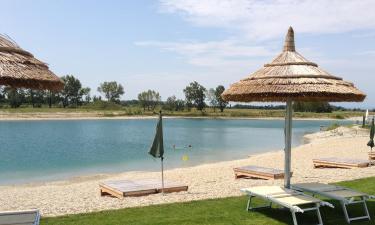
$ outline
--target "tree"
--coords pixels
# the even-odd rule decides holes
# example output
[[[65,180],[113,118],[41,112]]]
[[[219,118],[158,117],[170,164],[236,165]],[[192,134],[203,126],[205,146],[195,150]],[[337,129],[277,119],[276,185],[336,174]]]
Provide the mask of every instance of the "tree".
[[[2,86],[0,86],[0,103],[2,103],[6,101],[6,97],[4,91],[4,87]]]
[[[101,93],[104,94],[105,98],[109,101],[118,103],[120,100],[121,95],[125,94],[123,86],[115,81],[110,81],[112,82],[107,82],[101,83],[97,90]]]
[[[176,96],[173,95],[173,96],[168,97],[164,106],[164,108],[167,110],[171,110],[169,111],[175,110],[176,106],[176,102],[177,100]]]
[[[81,93],[80,91],[82,87],[81,82],[72,75],[67,75],[60,78],[65,82],[65,84],[63,89],[60,93],[62,102],[64,108],[69,105],[75,104],[77,107],[82,96],[80,95]]]
[[[228,102],[224,100],[221,96],[222,94],[225,90],[224,86],[220,85],[216,87],[215,92],[215,96],[216,102],[221,112],[223,112],[226,107],[228,104]]]
[[[168,97],[165,103],[164,108],[167,110],[173,111],[171,110],[178,111],[183,111],[184,109],[185,102],[183,100],[175,98],[177,97],[173,95],[173,96]]]
[[[8,101],[11,108],[18,108],[25,100],[25,94],[23,90],[10,87],[4,87],[2,91],[3,91],[3,95],[4,95],[6,100]]]
[[[149,91],[140,92],[142,93],[138,94],[138,99],[141,106],[141,108],[142,106],[145,112],[146,108],[147,108],[148,112],[150,109],[153,110],[154,110],[161,100],[161,97],[159,93],[153,90],[147,90]]]
[[[26,101],[30,104],[31,104],[33,108],[37,107],[41,107],[42,105],[45,101],[46,96],[46,92],[43,90],[37,90],[27,89],[26,92]]]
[[[207,98],[210,105],[211,106],[213,107],[214,111],[215,112],[216,112],[216,108],[218,105],[217,99],[216,97],[216,93],[215,89],[211,88],[206,92],[206,94]]]
[[[188,108],[192,106],[195,106],[197,109],[198,110],[202,111],[205,108],[206,88],[199,84],[198,82],[194,81],[195,82],[191,82],[183,91],[185,95],[186,101]]]
[[[181,99],[177,99],[175,103],[175,111],[183,111],[185,106],[185,101]]]
[[[82,101],[87,102],[85,103],[89,103],[91,100],[91,98],[90,93],[91,89],[87,87],[85,88],[81,88],[80,93],[80,94],[82,97]],[[84,100],[83,98],[84,96]]]

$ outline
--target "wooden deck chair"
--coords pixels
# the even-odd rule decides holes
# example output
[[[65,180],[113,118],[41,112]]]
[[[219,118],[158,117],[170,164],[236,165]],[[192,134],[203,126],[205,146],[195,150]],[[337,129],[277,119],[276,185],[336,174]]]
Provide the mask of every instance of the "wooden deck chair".
[[[283,179],[284,177],[284,172],[285,171],[272,168],[261,167],[257,166],[245,166],[241,167],[233,168],[235,176],[236,179],[244,177],[250,178],[267,179],[265,180],[274,179]],[[292,177],[292,173],[291,171],[291,175]]]
[[[294,225],[298,225],[296,213],[303,213],[309,211],[315,211],[318,219],[318,225],[323,225],[323,223],[320,212],[320,206],[326,206],[333,207],[333,205],[308,195],[289,189],[277,186],[260,186],[254,187],[241,189],[241,191],[249,195],[249,198],[246,209],[247,211],[262,208],[271,208],[273,203],[283,207],[289,209],[292,215],[293,223]],[[252,199],[255,197],[261,198],[269,203],[267,205],[255,207],[252,207]]]
[[[366,202],[366,200],[375,198],[375,197],[367,194],[363,193],[347,188],[339,186],[332,185],[319,183],[300,183],[298,184],[294,184],[291,188],[295,190],[311,193],[313,196],[318,195],[331,199],[339,201],[342,207],[345,217],[346,221],[349,223],[355,220],[366,219],[371,220],[369,213]],[[347,205],[362,204],[365,216],[354,217],[350,217],[348,212]]]
[[[148,179],[142,180],[127,180],[107,181],[99,183],[100,193],[101,196],[110,195],[119,198],[128,197],[132,197],[148,195],[153,194],[160,193],[162,192],[162,188],[160,180]],[[180,184],[176,182],[166,180],[164,183],[164,193],[178,192],[183,191],[187,191],[189,186]]]
[[[0,225],[39,225],[40,217],[40,215],[39,210],[34,210],[11,211],[8,211],[0,212]]]
[[[348,168],[346,169],[355,168],[361,168],[370,166],[370,161],[366,160],[354,159],[338,158],[334,157],[328,157],[330,158],[325,158],[313,159],[314,168],[324,167],[325,168]]]
[[[375,160],[375,151],[372,151],[368,153],[369,159],[370,160]]]

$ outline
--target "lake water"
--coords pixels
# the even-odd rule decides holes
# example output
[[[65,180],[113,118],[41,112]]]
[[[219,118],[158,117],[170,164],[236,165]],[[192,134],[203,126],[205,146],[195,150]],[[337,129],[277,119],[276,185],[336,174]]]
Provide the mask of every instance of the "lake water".
[[[156,119],[133,119],[129,120],[79,120],[57,121],[0,121],[0,184],[8,184],[60,179],[80,175],[137,170],[151,170],[155,171],[160,169],[160,161],[154,159],[147,153],[155,132]],[[284,120],[196,119],[164,119],[165,163],[166,168],[184,167],[211,162],[239,159],[255,153],[283,149],[284,143],[283,132]],[[301,120],[293,122],[293,146],[302,144],[304,134],[318,131],[321,125],[331,125],[333,121],[318,121]],[[347,120],[339,123],[349,123]]]

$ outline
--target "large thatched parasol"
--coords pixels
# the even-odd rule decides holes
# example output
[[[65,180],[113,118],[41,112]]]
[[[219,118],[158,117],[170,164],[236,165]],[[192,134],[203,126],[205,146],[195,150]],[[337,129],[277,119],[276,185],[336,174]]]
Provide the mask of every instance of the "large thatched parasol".
[[[5,85],[17,88],[21,88],[41,89],[39,90],[47,89],[53,91],[57,91],[63,88],[64,84],[59,77],[49,70],[48,65],[42,62],[37,59],[30,53],[22,49],[13,41],[9,38],[0,35],[0,85]]]
[[[282,53],[276,57],[273,61],[246,78],[230,86],[222,95],[223,99],[230,101],[253,102],[251,101],[266,102],[286,102],[285,139],[285,187],[290,188],[291,131],[292,127],[292,101],[330,101],[337,102],[348,101],[359,102],[364,100],[367,95],[355,88],[353,84],[330,74],[318,67],[318,65],[305,59],[302,55],[295,51],[294,32],[291,26],[288,31]]]

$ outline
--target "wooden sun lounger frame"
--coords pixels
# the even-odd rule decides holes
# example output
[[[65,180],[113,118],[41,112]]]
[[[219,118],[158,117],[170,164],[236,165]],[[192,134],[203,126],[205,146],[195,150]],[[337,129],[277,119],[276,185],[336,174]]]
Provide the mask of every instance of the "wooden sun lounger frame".
[[[344,187],[332,185],[329,186],[334,186],[334,188],[325,190],[323,191],[316,190],[305,187],[301,187],[296,184],[297,185],[292,185],[291,188],[297,191],[312,193],[313,198],[316,194],[321,196],[339,201],[345,216],[347,223],[351,223],[351,221],[366,219],[371,220],[367,205],[366,200],[371,199],[375,199],[375,196],[374,196],[359,192],[355,190]],[[355,204],[362,204],[365,214],[364,216],[352,217],[349,216],[347,205],[351,205]],[[355,192],[359,194],[359,196],[355,196],[356,197],[360,199],[358,200],[354,200],[354,196],[353,197],[349,197],[347,198],[329,193],[329,192],[336,191],[341,191],[339,190],[343,190]]]
[[[370,162],[357,163],[353,163],[347,162],[348,163],[343,162],[339,162],[331,161],[323,159],[313,159],[314,168],[342,168],[346,169],[357,168],[364,168],[370,166]]]
[[[35,219],[33,225],[39,225],[40,221],[40,211],[37,209],[30,209],[32,210],[28,210],[10,211],[6,211],[0,212],[0,219],[2,215],[3,216],[14,216],[28,214],[35,214]],[[18,224],[20,223],[15,223]]]
[[[151,184],[152,185],[145,185],[139,189],[129,190],[125,191],[119,189],[112,185],[105,182],[100,182],[99,185],[100,192],[100,196],[104,196],[108,195],[116,197],[120,199],[124,198],[125,197],[134,197],[145,196],[147,195],[161,193],[161,192],[168,193],[186,191],[188,190],[188,186],[184,185],[168,186],[168,181],[164,187],[164,191],[161,187],[155,187]],[[137,180],[142,182],[144,180]],[[116,182],[121,182],[121,180],[120,180]]]
[[[320,210],[319,211],[320,206],[326,206],[333,207],[333,205],[327,202],[322,201],[318,200],[320,201],[316,203],[310,203],[315,205],[314,207],[304,208],[299,207],[299,206],[287,204],[283,202],[278,200],[278,198],[294,196],[305,196],[312,197],[303,193],[295,191],[291,189],[286,189],[291,191],[289,192],[291,193],[285,194],[285,192],[281,193],[277,193],[268,195],[260,195],[251,191],[247,189],[241,189],[241,191],[249,195],[249,199],[248,200],[246,209],[247,211],[265,208],[272,208],[272,203],[274,203],[285,208],[289,209],[292,215],[293,223],[294,225],[298,225],[298,222],[296,217],[296,213],[303,213],[309,211],[315,211],[319,222],[320,223],[316,225],[323,225],[323,223],[321,215]],[[254,207],[251,206],[253,197],[258,197],[264,200],[269,202],[270,203],[262,206]]]
[[[368,153],[368,156],[370,160],[375,160],[375,151],[372,151]]]
[[[268,180],[273,179],[283,179],[285,174],[284,175],[284,171],[271,168],[262,167],[256,166],[247,166],[252,168],[254,169],[246,169],[246,166],[242,167],[238,167],[234,168],[233,169],[235,175],[235,179],[244,178],[242,177],[255,178]],[[278,171],[281,173],[269,173],[266,171],[261,171],[264,170],[269,170],[267,169],[272,170]],[[292,174],[289,176],[292,176],[293,172],[289,173]]]

